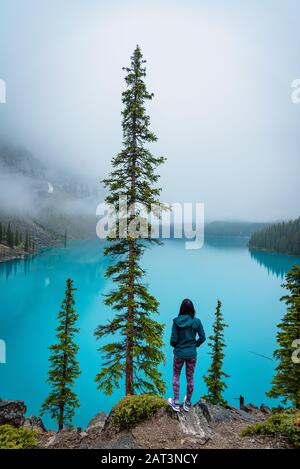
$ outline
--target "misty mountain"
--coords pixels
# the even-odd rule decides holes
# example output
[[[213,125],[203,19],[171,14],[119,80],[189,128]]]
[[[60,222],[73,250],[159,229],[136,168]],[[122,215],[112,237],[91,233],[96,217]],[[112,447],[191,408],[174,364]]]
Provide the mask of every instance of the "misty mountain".
[[[20,147],[13,147],[8,144],[0,143],[0,174],[6,173],[9,174],[20,174],[26,177],[42,179],[45,178],[45,173],[46,167],[29,152],[26,148]]]
[[[95,236],[96,217],[95,213],[97,205],[101,200],[100,184],[57,169],[53,167],[47,167],[43,164],[25,148],[12,146],[8,144],[0,143],[0,220],[6,221],[10,220],[15,223],[19,220],[34,220],[50,231],[62,236],[67,231],[70,238],[77,238]]]

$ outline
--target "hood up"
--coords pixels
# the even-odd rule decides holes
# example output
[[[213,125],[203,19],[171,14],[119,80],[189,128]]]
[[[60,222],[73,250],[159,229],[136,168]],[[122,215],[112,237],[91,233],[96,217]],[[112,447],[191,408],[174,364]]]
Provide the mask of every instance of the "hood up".
[[[178,327],[183,328],[191,327],[194,321],[194,320],[191,316],[187,315],[180,315],[174,319],[174,322]]]

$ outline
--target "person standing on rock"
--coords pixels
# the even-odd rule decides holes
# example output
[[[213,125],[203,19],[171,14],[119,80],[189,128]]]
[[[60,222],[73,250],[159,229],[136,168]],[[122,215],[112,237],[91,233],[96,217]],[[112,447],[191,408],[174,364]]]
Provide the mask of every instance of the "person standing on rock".
[[[173,321],[170,344],[174,348],[173,377],[172,381],[174,396],[173,398],[168,398],[168,403],[175,412],[180,412],[179,396],[180,392],[180,376],[184,363],[186,368],[187,389],[187,393],[184,399],[183,408],[187,413],[190,409],[191,405],[191,399],[194,387],[194,374],[197,357],[197,349],[206,339],[204,330],[200,319],[195,317],[195,310],[192,301],[188,299],[183,299],[178,316]]]

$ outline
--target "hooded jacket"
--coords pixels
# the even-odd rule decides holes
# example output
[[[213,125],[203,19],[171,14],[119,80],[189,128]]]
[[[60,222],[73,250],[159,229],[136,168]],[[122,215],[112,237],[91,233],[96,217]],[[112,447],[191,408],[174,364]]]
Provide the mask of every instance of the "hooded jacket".
[[[197,349],[206,339],[203,327],[201,322],[199,318],[193,318],[188,315],[180,315],[173,320],[172,333],[170,343],[173,348],[174,346],[174,355],[179,358],[184,359],[195,358],[197,354]],[[198,334],[198,340],[196,338]]]

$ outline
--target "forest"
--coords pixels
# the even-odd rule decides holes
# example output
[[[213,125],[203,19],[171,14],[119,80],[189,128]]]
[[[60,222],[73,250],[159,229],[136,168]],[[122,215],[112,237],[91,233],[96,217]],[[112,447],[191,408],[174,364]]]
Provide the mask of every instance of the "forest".
[[[298,255],[300,254],[300,217],[293,221],[292,221],[273,224],[265,228],[254,233],[249,240],[249,248],[254,249],[285,254]]]

